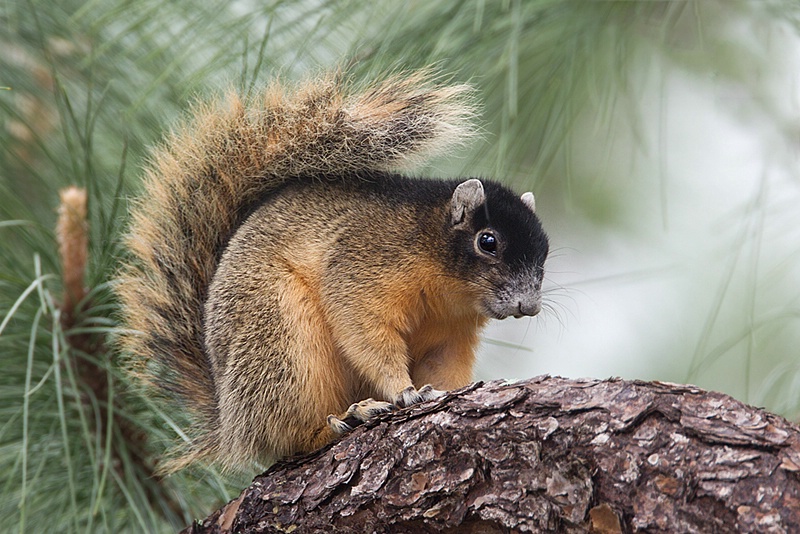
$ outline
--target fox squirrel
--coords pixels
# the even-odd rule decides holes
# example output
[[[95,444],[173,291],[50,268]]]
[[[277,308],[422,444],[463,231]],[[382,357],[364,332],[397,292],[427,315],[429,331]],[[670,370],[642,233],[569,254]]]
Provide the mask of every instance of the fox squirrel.
[[[376,413],[436,397],[440,391],[465,386],[471,379],[478,334],[489,318],[532,316],[541,310],[541,282],[549,242],[535,214],[533,194],[517,195],[496,182],[485,180],[423,180],[392,174],[465,141],[473,131],[467,86],[439,87],[423,73],[392,77],[373,87],[356,91],[338,75],[327,76],[289,91],[274,82],[261,97],[244,102],[232,95],[227,102],[198,107],[193,120],[154,153],[141,199],[133,208],[127,246],[131,254],[120,274],[118,292],[128,333],[123,336],[124,350],[134,358],[133,371],[182,404],[194,418],[188,443],[162,467],[167,473],[197,460],[216,461],[227,467],[242,467],[253,461],[266,461],[317,448]]]

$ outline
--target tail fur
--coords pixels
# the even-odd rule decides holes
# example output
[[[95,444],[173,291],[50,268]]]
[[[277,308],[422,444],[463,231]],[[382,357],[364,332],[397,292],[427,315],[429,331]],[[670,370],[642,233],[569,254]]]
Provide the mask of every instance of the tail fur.
[[[260,97],[244,102],[232,94],[223,102],[196,107],[193,119],[156,150],[146,174],[143,197],[132,209],[132,221],[126,242],[132,258],[122,268],[118,292],[128,333],[123,336],[124,350],[132,359],[134,373],[161,393],[180,402],[193,419],[188,443],[163,467],[170,472],[198,459],[213,460],[217,453],[217,403],[211,368],[204,350],[203,309],[208,287],[227,241],[254,204],[288,180],[369,170],[405,170],[466,140],[474,131],[469,122],[473,114],[467,86],[438,87],[425,72],[404,76],[396,76],[359,93],[336,74],[289,89],[273,82]]]

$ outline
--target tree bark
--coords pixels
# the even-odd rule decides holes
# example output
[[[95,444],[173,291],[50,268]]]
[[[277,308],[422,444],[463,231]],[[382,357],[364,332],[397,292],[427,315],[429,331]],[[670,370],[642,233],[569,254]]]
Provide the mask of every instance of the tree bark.
[[[726,395],[676,384],[618,380],[572,380],[545,376],[519,382],[476,383],[435,400],[374,419],[336,442],[308,456],[279,463],[260,476],[236,500],[185,531],[194,533],[253,532],[421,533],[430,532],[678,532],[800,532],[800,428],[778,416],[744,404]]]

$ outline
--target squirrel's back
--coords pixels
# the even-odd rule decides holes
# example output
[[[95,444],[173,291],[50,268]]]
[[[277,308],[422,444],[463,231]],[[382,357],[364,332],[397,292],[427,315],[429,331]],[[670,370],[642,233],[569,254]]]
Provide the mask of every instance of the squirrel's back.
[[[133,357],[133,369],[146,381],[177,400],[194,415],[193,434],[171,466],[175,469],[195,459],[218,456],[221,394],[205,344],[204,311],[210,285],[229,240],[256,206],[288,182],[409,167],[466,140],[473,133],[468,122],[472,115],[465,86],[436,87],[423,73],[402,77],[394,77],[377,86],[359,91],[334,75],[290,89],[273,84],[261,96],[245,102],[231,95],[225,103],[197,106],[192,122],[172,135],[154,155],[146,176],[142,200],[134,206],[127,243],[132,258],[123,267],[118,292],[128,333],[123,338],[126,352]]]

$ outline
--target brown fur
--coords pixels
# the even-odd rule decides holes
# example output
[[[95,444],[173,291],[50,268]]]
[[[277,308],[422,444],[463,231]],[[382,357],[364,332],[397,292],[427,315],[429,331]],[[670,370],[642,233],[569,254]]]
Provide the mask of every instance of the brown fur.
[[[328,266],[343,221],[352,215],[370,229],[364,234],[389,241],[396,231],[409,230],[416,214],[406,205],[378,213],[379,205],[366,203],[361,210],[324,195],[313,200],[327,215],[304,220],[275,219],[276,211],[257,211],[247,224],[242,223],[257,203],[277,195],[285,183],[305,177],[324,177],[378,170],[406,169],[467,139],[473,131],[468,122],[472,114],[464,86],[437,87],[422,73],[390,80],[356,94],[338,77],[332,76],[288,90],[275,83],[251,103],[229,95],[227,103],[197,106],[193,120],[156,151],[146,177],[143,199],[134,206],[127,244],[132,258],[122,269],[118,292],[128,333],[122,339],[136,375],[177,400],[194,416],[188,441],[165,466],[165,470],[178,469],[197,459],[216,460],[229,467],[312,449],[330,440],[335,433],[324,423],[327,414],[344,412],[349,404],[370,395],[392,401],[404,387],[430,383],[443,390],[469,382],[478,330],[487,319],[475,309],[475,288],[447,274],[443,266],[424,254],[400,258],[391,265],[351,265],[344,270],[372,269],[370,294],[360,299],[336,290],[347,285]],[[275,229],[289,245],[275,248],[263,235]],[[310,206],[301,195],[287,206],[296,212]],[[446,217],[449,207],[442,204],[440,216]]]
[[[404,389],[429,384],[440,391],[460,387],[470,382],[479,330],[487,321],[475,307],[477,289],[458,278],[450,277],[438,259],[446,245],[439,224],[420,224],[420,219],[444,220],[450,201],[427,214],[418,214],[408,205],[395,206],[354,191],[316,183],[277,194],[244,223],[229,244],[212,283],[206,308],[206,339],[220,397],[221,447],[232,458],[265,458],[312,450],[329,441],[333,435],[326,423],[326,415],[336,412],[342,420],[349,405],[369,397],[395,402]],[[365,241],[351,259],[337,240],[345,233]],[[424,249],[402,246],[408,234],[423,237]],[[395,250],[381,252],[373,243],[399,245]],[[331,255],[343,256],[341,269],[332,265]]]

